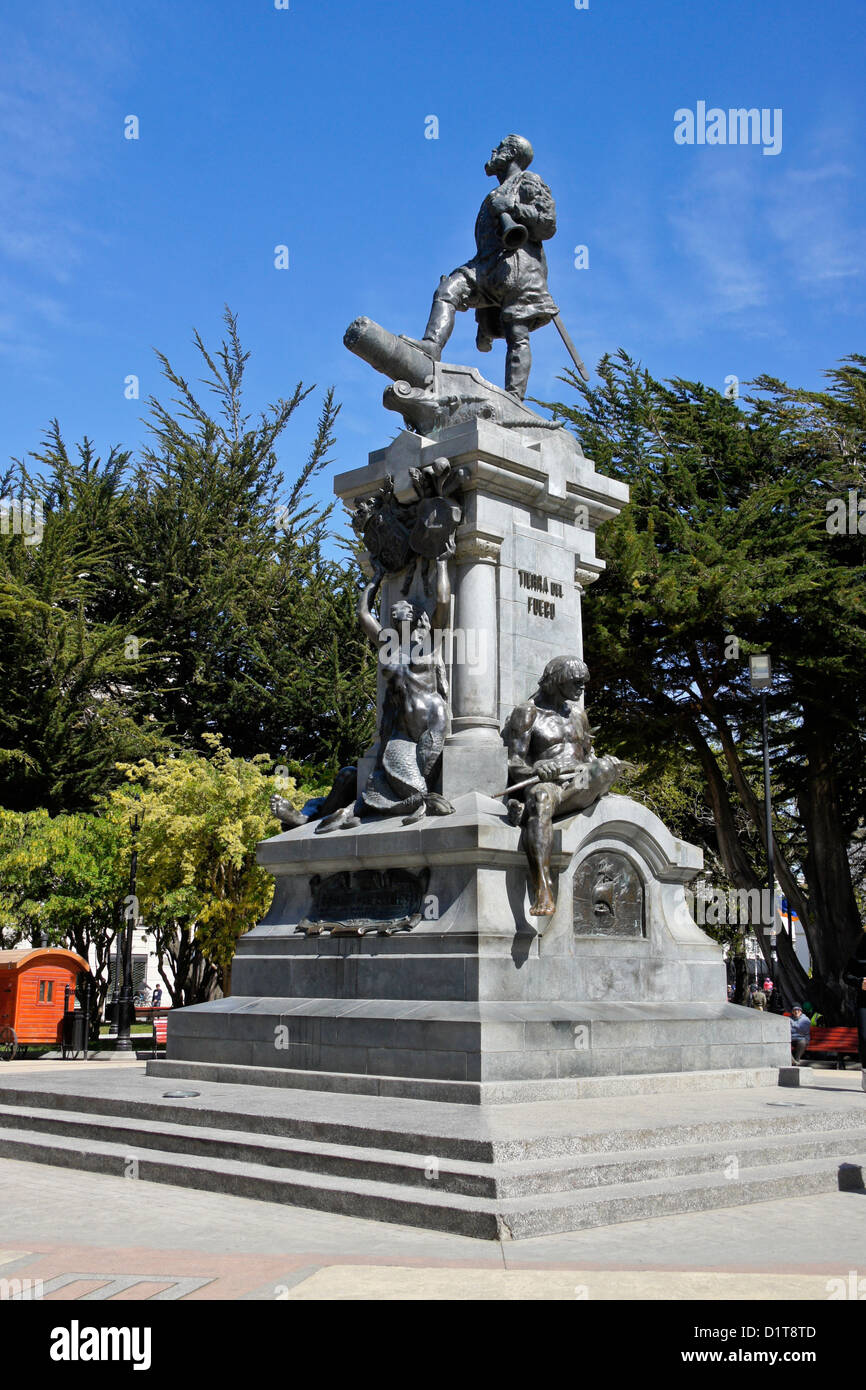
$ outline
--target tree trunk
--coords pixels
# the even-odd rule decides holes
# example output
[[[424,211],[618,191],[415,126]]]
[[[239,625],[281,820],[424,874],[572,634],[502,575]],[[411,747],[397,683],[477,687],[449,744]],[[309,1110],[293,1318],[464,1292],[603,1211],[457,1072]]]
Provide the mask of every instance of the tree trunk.
[[[847,991],[842,978],[845,966],[864,930],[854,891],[847,851],[847,838],[841,818],[833,765],[834,751],[833,729],[826,719],[819,722],[811,705],[803,708],[803,725],[807,754],[807,789],[799,802],[799,810],[805,828],[808,850],[804,871],[809,886],[815,921],[815,966],[827,993],[820,1001],[829,1022],[845,1022],[847,1018]]]
[[[719,850],[726,873],[735,887],[761,892],[765,885],[758,878],[738,836],[728,789],[715,755],[695,722],[690,720],[687,724],[687,733],[698,757],[705,776],[715,823]],[[783,928],[776,933],[779,981],[789,1003],[801,999],[809,987],[809,979],[796,956],[789,933]],[[772,952],[766,933],[759,924],[755,932],[766,966],[772,968]]]

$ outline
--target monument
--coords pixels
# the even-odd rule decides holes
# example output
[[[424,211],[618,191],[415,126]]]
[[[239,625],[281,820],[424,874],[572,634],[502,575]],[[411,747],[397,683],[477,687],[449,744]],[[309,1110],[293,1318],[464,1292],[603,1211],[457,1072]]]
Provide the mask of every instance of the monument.
[[[543,243],[556,233],[556,208],[548,186],[530,170],[530,142],[511,134],[493,152],[485,171],[498,179],[476,222],[476,256],[441,280],[423,337],[396,336],[364,316],[349,325],[344,344],[389,379],[383,405],[403,416],[404,431],[333,485],[363,545],[366,577],[357,620],[378,651],[377,738],[354,768],[343,768],[325,802],[299,812],[277,798],[283,832],[258,846],[258,861],[275,876],[275,893],[266,920],[238,941],[230,997],[171,1016],[166,1063],[151,1064],[152,1072],[478,1103],[575,1097],[623,1079],[727,1074],[729,1084],[790,1061],[787,1021],[727,1004],[722,953],[690,916],[685,890],[702,868],[701,852],[676,838],[648,808],[614,790],[620,764],[596,743],[583,703],[590,673],[583,659],[581,603],[605,566],[596,553],[596,530],[628,504],[627,487],[597,472],[572,433],[526,406],[531,332],[555,322],[577,367],[585,372],[549,291]],[[476,368],[441,360],[457,311],[476,312],[480,351],[502,336],[507,344],[504,389],[486,380]]]

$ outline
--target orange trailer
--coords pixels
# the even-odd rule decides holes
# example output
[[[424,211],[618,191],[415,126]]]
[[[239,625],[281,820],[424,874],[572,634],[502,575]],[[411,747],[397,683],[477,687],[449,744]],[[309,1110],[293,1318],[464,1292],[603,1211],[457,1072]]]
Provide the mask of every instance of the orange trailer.
[[[60,1044],[67,985],[74,988],[80,974],[89,971],[88,963],[75,952],[62,948],[21,949],[0,951],[0,1059],[11,1060],[22,1047],[38,1044]]]

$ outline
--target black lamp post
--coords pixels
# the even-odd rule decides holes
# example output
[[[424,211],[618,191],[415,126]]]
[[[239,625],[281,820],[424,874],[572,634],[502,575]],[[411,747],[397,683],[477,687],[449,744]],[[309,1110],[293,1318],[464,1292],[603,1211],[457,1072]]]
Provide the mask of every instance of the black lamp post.
[[[771,916],[771,929],[775,926],[775,877],[769,754],[767,703],[767,691],[772,685],[772,667],[769,653],[749,656],[751,686],[753,691],[760,693],[761,701],[763,756],[765,830],[769,897]],[[775,965],[774,937],[771,930],[770,945],[770,960]],[[766,929],[762,919],[761,926],[762,933]]]
[[[117,1032],[116,1051],[128,1051],[132,1049],[131,1027],[134,1020],[132,951],[134,930],[137,918],[137,908],[136,891],[138,850],[137,837],[140,826],[140,818],[137,811],[130,821],[132,843],[130,867],[129,902],[126,925],[120,929],[123,944],[122,961],[123,974],[121,988],[116,1008]]]
[[[116,1036],[118,1029],[118,1012],[120,992],[122,961],[122,947],[124,935],[123,918],[116,934],[115,964],[112,991],[109,1007],[111,1011],[109,1030],[109,1036]]]

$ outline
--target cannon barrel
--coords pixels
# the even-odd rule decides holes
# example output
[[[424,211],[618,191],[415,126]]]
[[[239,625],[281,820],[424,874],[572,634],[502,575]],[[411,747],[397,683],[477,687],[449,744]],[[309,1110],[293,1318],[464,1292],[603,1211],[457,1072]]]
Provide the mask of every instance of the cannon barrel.
[[[392,334],[366,316],[362,316],[354,320],[345,333],[343,341],[346,347],[393,381],[405,381],[416,387],[423,387],[433,374],[433,363],[431,357],[405,339]]]

